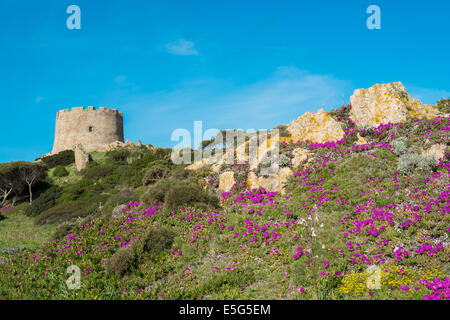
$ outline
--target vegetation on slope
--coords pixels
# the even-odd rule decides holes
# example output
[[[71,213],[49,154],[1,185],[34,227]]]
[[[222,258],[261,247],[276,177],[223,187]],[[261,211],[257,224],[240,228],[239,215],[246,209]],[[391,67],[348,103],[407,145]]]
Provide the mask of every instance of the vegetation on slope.
[[[36,219],[36,223],[60,223],[58,231],[38,248],[29,248],[19,252],[3,252],[0,257],[0,296],[13,299],[35,298],[42,299],[390,299],[450,299],[449,260],[449,184],[450,168],[448,142],[450,127],[446,117],[361,128],[355,126],[347,117],[350,105],[330,113],[346,128],[343,140],[320,143],[305,141],[280,144],[281,153],[300,147],[312,153],[311,161],[296,170],[288,182],[286,195],[262,189],[246,190],[245,180],[246,164],[236,164],[234,169],[245,177],[229,192],[220,194],[220,201],[213,197],[218,176],[207,169],[191,172],[171,163],[168,150],[149,150],[145,149],[119,150],[102,155],[96,154],[94,161],[74,179],[48,177],[45,189],[25,212]],[[67,273],[67,268],[73,265],[80,267],[81,288],[72,290],[64,283],[74,274]],[[423,149],[437,144],[446,146],[445,155],[437,162],[422,154]],[[366,139],[366,144],[355,144],[359,137]]]

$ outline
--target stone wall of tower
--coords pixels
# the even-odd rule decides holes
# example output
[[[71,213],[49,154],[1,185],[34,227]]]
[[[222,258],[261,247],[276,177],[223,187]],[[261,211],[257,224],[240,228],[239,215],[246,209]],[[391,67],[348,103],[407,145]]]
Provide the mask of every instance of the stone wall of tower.
[[[73,150],[77,144],[81,144],[86,152],[99,151],[104,151],[105,146],[117,141],[124,142],[123,117],[122,113],[117,110],[113,109],[89,107],[86,109],[83,107],[75,107],[70,110],[66,109],[58,111],[57,114],[55,129],[55,137],[52,154],[55,154],[64,150]]]

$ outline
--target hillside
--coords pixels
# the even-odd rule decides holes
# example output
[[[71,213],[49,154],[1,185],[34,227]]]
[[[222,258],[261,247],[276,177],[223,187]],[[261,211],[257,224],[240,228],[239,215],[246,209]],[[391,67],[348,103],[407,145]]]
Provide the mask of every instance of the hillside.
[[[170,150],[144,146],[124,146],[108,152],[91,152],[88,167],[77,173],[70,151],[41,159],[48,169],[48,176],[33,186],[33,200],[30,206],[26,188],[6,197],[0,218],[0,229],[11,236],[0,236],[0,297],[7,299],[450,299],[450,225],[449,100],[443,99],[434,106],[423,105],[405,93],[400,83],[355,92],[350,103],[328,113],[323,110],[303,115],[289,124],[276,127],[265,141],[269,145],[275,143],[279,151],[277,171],[263,173],[275,163],[262,153],[255,163],[248,163],[248,145],[258,134],[247,137],[237,148],[231,162],[226,155],[211,163],[204,161],[190,165],[175,165],[170,159]],[[14,238],[22,227],[43,233],[38,241],[24,241]],[[64,282],[74,275],[68,268],[74,266],[79,268],[80,287],[72,291]],[[0,170],[1,174],[15,164],[2,164]],[[16,219],[29,219],[24,223],[15,223]],[[183,150],[192,154],[200,150]]]

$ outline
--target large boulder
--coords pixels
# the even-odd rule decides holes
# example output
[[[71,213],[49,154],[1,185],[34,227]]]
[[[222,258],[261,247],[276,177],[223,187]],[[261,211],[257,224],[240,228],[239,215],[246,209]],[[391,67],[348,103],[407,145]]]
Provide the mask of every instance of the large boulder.
[[[433,145],[427,149],[422,151],[422,155],[427,156],[432,156],[436,159],[436,163],[438,163],[438,160],[444,157],[446,149],[446,145],[444,144],[435,144]]]
[[[307,149],[299,148],[295,148],[293,151],[292,167],[295,168],[299,167],[305,162],[306,162],[310,154],[310,153]]]
[[[295,142],[299,140],[308,140],[316,142],[324,142],[342,139],[344,136],[344,132],[339,122],[333,119],[323,108],[313,113],[308,112],[299,117],[298,119],[293,121],[288,125],[287,129],[291,136],[291,139]]]
[[[367,89],[356,89],[350,99],[351,108],[350,113],[350,118],[359,126],[369,125],[372,126],[377,126],[381,123],[394,123],[406,121],[408,117],[417,118],[434,118],[438,113],[438,109],[431,105],[424,105],[418,100],[412,98],[406,91],[401,81],[387,84],[377,84]]]
[[[123,204],[115,207],[112,212],[112,217],[116,219],[126,215],[127,207],[125,204]]]
[[[229,192],[234,185],[235,185],[234,172],[232,171],[227,171],[223,173],[222,173],[219,178],[219,187],[220,191],[225,192]]]
[[[285,193],[284,185],[288,179],[293,173],[291,169],[287,167],[283,167],[276,173],[266,176],[262,176],[258,177],[253,171],[249,172],[247,179],[247,183],[250,189],[262,187],[268,191],[276,191],[281,193]]]

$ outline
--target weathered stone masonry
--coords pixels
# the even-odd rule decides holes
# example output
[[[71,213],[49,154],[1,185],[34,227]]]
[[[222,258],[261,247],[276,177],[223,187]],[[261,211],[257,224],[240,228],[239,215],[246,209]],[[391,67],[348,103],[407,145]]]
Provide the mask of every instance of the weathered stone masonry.
[[[123,114],[117,110],[100,107],[97,109],[91,106],[86,109],[83,107],[75,107],[71,109],[66,109],[58,111],[56,120],[54,144],[52,154],[55,154],[64,150],[74,150],[77,144],[81,144],[86,152],[99,151],[103,151],[106,146],[117,141],[124,142],[123,118]]]

